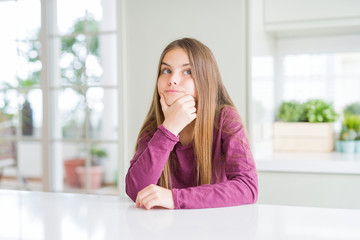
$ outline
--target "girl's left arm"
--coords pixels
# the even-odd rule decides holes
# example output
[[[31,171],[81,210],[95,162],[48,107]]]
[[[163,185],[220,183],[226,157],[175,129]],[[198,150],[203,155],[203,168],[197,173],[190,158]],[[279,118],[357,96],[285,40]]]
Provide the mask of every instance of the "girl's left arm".
[[[172,189],[175,208],[204,208],[232,206],[255,203],[258,196],[258,179],[255,165],[246,134],[240,118],[235,109],[227,108],[222,111],[220,125],[219,134],[221,134],[221,139],[216,140],[215,153],[217,146],[221,146],[221,152],[220,156],[215,156],[218,160],[222,161],[222,164],[216,164],[219,168],[218,173],[224,173],[226,176],[222,182],[214,184],[208,184],[182,189]]]

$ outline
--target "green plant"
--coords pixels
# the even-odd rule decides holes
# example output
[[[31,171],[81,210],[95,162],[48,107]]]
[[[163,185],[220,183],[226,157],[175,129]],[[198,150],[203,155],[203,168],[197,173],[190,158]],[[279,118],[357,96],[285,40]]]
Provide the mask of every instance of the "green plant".
[[[301,116],[301,121],[306,122],[333,122],[337,119],[338,115],[335,111],[331,103],[328,103],[323,100],[318,99],[314,99],[308,101],[304,103],[304,111],[302,117]]]
[[[278,110],[277,116],[277,120],[279,121],[290,122],[296,122],[300,121],[300,119],[303,113],[304,109],[302,104],[296,101],[291,101],[287,102],[282,102]]]
[[[340,135],[340,140],[349,141],[356,140],[360,140],[360,115],[345,114],[344,117],[344,119],[342,125],[342,129]]]
[[[93,145],[90,150],[91,160],[93,166],[96,166],[101,165],[102,160],[108,156],[106,150],[96,145]]]
[[[356,120],[357,122],[357,115],[351,115],[347,114],[344,116],[344,120],[343,122],[344,126],[348,128],[349,129],[355,130],[356,132],[357,125]]]
[[[351,104],[350,104],[345,107],[344,111],[344,115],[360,115],[360,102],[356,102]]]
[[[354,129],[356,133],[357,137],[356,135],[355,140],[360,140],[360,115],[354,115],[353,126],[354,124]]]

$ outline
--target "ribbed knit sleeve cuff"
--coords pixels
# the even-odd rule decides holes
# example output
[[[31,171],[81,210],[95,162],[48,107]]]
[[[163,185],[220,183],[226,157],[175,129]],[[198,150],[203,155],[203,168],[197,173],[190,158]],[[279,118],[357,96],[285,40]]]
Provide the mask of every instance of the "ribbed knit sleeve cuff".
[[[167,130],[162,124],[158,126],[158,128],[164,135],[165,136],[169,139],[175,142],[178,142],[179,141],[179,137],[175,135],[171,132],[168,130]]]

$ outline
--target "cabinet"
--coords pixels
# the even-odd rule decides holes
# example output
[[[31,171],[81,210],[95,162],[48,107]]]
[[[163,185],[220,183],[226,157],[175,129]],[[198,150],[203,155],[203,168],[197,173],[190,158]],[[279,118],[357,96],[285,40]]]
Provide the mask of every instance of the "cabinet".
[[[265,30],[276,35],[293,35],[324,34],[335,34],[360,33],[360,1],[356,0],[273,0],[264,0],[264,20]]]

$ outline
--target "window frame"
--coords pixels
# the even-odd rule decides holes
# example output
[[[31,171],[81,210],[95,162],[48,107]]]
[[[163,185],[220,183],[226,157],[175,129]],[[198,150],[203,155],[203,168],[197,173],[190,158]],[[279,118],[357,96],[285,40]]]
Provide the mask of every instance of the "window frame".
[[[54,113],[51,107],[54,103],[54,95],[52,93],[56,87],[51,86],[51,80],[55,78],[56,60],[56,47],[52,38],[56,37],[60,38],[63,36],[57,35],[53,32],[56,24],[56,0],[41,0],[41,26],[40,41],[42,45],[42,52],[40,59],[43,65],[43,69],[40,73],[40,83],[43,94],[43,116],[42,137],[41,141],[42,149],[43,185],[43,191],[59,191],[62,187],[58,180],[63,178],[62,171],[58,170],[63,168],[63,162],[52,162],[55,151],[53,144],[55,140],[62,143],[71,142],[74,140],[67,141],[63,139],[57,140],[52,138],[51,126],[54,124]],[[124,7],[124,0],[116,2],[116,18],[116,29],[113,31],[98,32],[97,35],[110,33],[115,34],[117,49],[116,55],[117,61],[117,84],[111,87],[103,85],[93,87],[100,87],[104,89],[115,89],[117,96],[118,116],[118,130],[117,139],[113,141],[94,141],[98,143],[112,143],[116,144],[118,150],[117,169],[118,173],[117,186],[117,191],[120,196],[125,196],[124,185],[124,180],[125,159],[127,159],[126,144],[127,137],[125,116],[126,92],[126,85],[124,67],[124,39],[123,37],[125,24]],[[87,172],[86,187],[83,193],[94,193],[90,188],[90,177],[89,173],[90,163],[89,154],[87,154],[86,166]],[[83,143],[89,144],[89,139],[83,139]],[[59,86],[60,89],[64,87]]]

